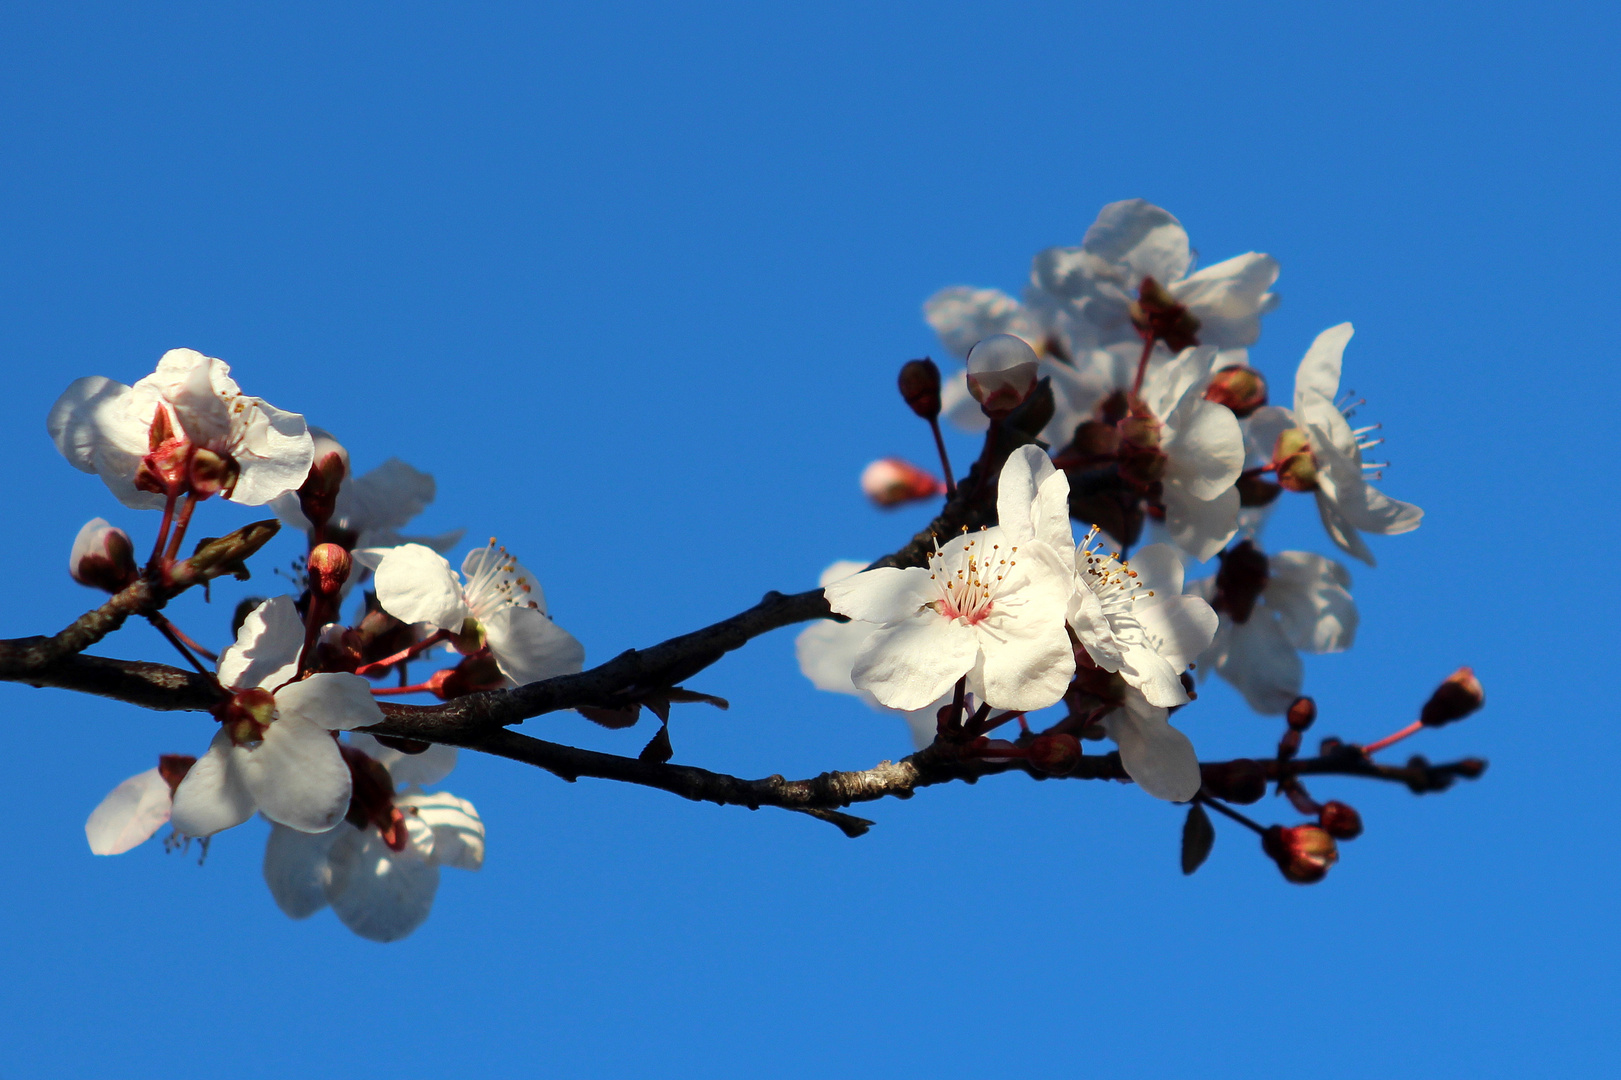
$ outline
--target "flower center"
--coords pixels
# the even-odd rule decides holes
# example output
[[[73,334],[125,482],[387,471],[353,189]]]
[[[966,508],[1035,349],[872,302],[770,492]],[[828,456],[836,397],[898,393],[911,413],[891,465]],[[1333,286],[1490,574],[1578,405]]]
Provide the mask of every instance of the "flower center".
[[[1112,625],[1129,613],[1141,589],[1138,572],[1130,568],[1129,561],[1119,559],[1118,553],[1107,552],[1095,546],[1101,529],[1094,525],[1080,543],[1077,553],[1078,570],[1084,584],[1098,599]],[[1151,597],[1155,593],[1150,589],[1145,595]]]
[[[997,542],[984,547],[980,539],[966,539],[942,551],[937,542],[928,562],[931,577],[939,597],[930,605],[947,619],[960,619],[972,627],[985,619],[994,611],[997,592],[1007,572],[1015,565],[1016,545],[1004,552]]]
[[[483,619],[503,608],[521,606],[539,608],[540,604],[530,597],[536,587],[519,567],[517,561],[492,536],[480,567],[471,577],[464,590],[464,595],[476,618]]]

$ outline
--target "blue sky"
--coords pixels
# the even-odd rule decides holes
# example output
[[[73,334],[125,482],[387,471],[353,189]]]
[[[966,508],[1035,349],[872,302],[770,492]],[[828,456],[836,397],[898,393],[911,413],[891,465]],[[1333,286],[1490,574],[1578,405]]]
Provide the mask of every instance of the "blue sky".
[[[1369,827],[1321,887],[1291,888],[1224,822],[1210,864],[1190,880],[1175,867],[1180,813],[1127,787],[1000,778],[869,808],[879,826],[858,842],[797,815],[719,807],[467,757],[445,786],[477,803],[489,827],[489,862],[477,876],[447,871],[432,920],[411,939],[385,948],[352,937],[328,913],[289,923],[259,881],[262,823],[220,837],[204,866],[151,845],[113,860],[86,852],[81,822],[106,790],[163,751],[200,752],[211,721],[0,685],[14,833],[0,911],[0,1077],[539,1073],[566,1077],[1237,1075],[1296,1065],[1322,1077],[1613,1075],[1618,1066],[1612,716],[1615,477],[1616,15],[1601,5],[684,5],[208,6],[11,5],[0,17],[0,424],[14,436],[2,636],[54,631],[94,600],[60,571],[75,529],[100,514],[148,538],[153,527],[60,460],[44,433],[45,410],[73,377],[100,373],[132,383],[168,348],[186,345],[229,360],[245,388],[339,433],[362,470],[395,454],[438,476],[442,494],[420,524],[498,536],[541,576],[556,616],[599,661],[745,608],[766,590],[807,588],[827,561],[890,551],[927,516],[866,508],[854,478],[874,456],[928,457],[927,434],[892,395],[897,363],[933,350],[920,303],[950,283],[1019,288],[1038,248],[1076,242],[1103,203],[1140,195],[1177,213],[1207,262],[1255,249],[1280,259],[1282,300],[1251,357],[1282,388],[1316,332],[1352,319],[1346,377],[1389,436],[1387,492],[1427,508],[1418,533],[1375,542],[1379,569],[1353,568],[1362,636],[1351,653],[1307,661],[1324,733],[1367,741],[1406,722],[1437,680],[1471,662],[1488,688],[1489,710],[1414,747],[1436,759],[1479,753],[1493,761],[1485,780],[1433,798],[1343,781],[1313,789],[1355,803]],[[901,727],[804,684],[781,631],[691,681],[734,708],[686,707],[671,728],[678,761],[751,776],[863,767],[907,751]],[[1279,731],[1218,686],[1184,717],[1206,754],[1264,753]],[[188,631],[219,641],[232,604],[297,553],[289,538],[251,583],[175,606]],[[545,716],[529,732],[631,754],[651,735]],[[1309,507],[1293,503],[1268,532],[1272,541],[1328,552]],[[155,634],[130,627],[101,651],[162,658]],[[209,531],[252,519],[248,511],[208,505]]]

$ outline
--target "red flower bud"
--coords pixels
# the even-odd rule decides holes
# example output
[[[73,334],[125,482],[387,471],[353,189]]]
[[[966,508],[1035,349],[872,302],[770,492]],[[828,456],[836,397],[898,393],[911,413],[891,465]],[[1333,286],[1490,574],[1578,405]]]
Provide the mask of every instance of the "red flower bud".
[[[1299,750],[1302,739],[1301,731],[1291,728],[1284,733],[1279,742],[1277,756],[1279,760],[1289,760],[1295,757]]]
[[[945,492],[945,485],[926,470],[898,458],[887,458],[872,462],[863,471],[860,482],[863,493],[877,505],[886,508],[899,506],[909,502],[932,498]]]
[[[1066,775],[1074,771],[1080,763],[1083,753],[1079,740],[1069,734],[1048,734],[1036,737],[1027,746],[1028,760],[1033,769],[1052,775]]]
[[[1307,824],[1293,827],[1273,826],[1267,829],[1262,837],[1263,851],[1275,861],[1286,880],[1298,884],[1310,884],[1321,880],[1339,857],[1334,839],[1322,828],[1316,825]]]
[[[1340,801],[1330,801],[1322,806],[1319,812],[1319,824],[1324,831],[1337,840],[1351,840],[1361,835],[1363,831],[1363,825],[1359,814],[1354,808]]]
[[[1422,709],[1420,719],[1423,725],[1430,727],[1439,727],[1462,719],[1483,707],[1485,698],[1482,687],[1470,667],[1465,666],[1458,669],[1439,686]]]
[[[1308,730],[1316,719],[1317,711],[1314,700],[1309,697],[1303,696],[1298,698],[1289,706],[1286,716],[1287,722],[1292,731],[1303,732]]]
[[[322,597],[337,596],[352,570],[352,557],[346,549],[334,543],[322,543],[311,550],[307,563],[311,590]]]
[[[939,370],[931,358],[907,361],[903,366],[898,377],[898,387],[902,397],[916,415],[926,420],[934,420],[939,416],[941,409],[941,378]]]

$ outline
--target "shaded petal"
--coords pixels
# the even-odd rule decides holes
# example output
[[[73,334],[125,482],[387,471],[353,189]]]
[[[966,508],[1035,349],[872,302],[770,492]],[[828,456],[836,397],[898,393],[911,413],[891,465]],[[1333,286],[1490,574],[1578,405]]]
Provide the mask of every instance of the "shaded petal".
[[[285,595],[265,602],[249,613],[238,633],[236,642],[221,653],[217,675],[224,686],[234,689],[278,686],[295,676],[298,657],[303,645],[304,627],[293,600]]]
[[[1165,527],[1178,548],[1196,560],[1205,561],[1213,557],[1223,549],[1237,531],[1240,508],[1240,497],[1236,488],[1229,488],[1214,499],[1206,501],[1195,498],[1178,484],[1166,484],[1163,496],[1166,509]]]
[[[442,629],[459,631],[471,611],[463,598],[461,583],[448,561],[436,551],[422,545],[408,544],[386,550],[375,570],[374,585],[379,604],[391,615],[407,623],[425,622]]]
[[[1153,276],[1162,285],[1168,286],[1182,278],[1192,264],[1192,254],[1185,229],[1170,212],[1140,199],[1129,199],[1106,205],[1086,232],[1081,245],[1085,251],[1113,263],[1123,264],[1129,274],[1128,286],[1135,290],[1143,276]]]
[[[111,791],[93,811],[85,823],[85,832],[91,851],[98,855],[120,854],[142,843],[153,835],[170,817],[172,798],[168,784],[156,767],[124,780]]]
[[[1226,633],[1226,653],[1217,666],[1219,674],[1236,688],[1256,712],[1268,715],[1283,714],[1300,692],[1303,680],[1303,666],[1298,654],[1282,631],[1273,612],[1264,607],[1257,607],[1245,624],[1233,624],[1230,633]]]
[[[824,593],[831,609],[836,613],[867,622],[890,623],[908,619],[926,604],[936,599],[937,591],[929,570],[916,567],[905,568],[882,567],[867,570],[828,585]]]
[[[279,721],[297,719],[319,728],[336,731],[382,723],[383,715],[371,691],[371,685],[362,677],[346,673],[317,673],[282,688],[275,693],[275,702]]]
[[[189,770],[175,792],[171,820],[176,830],[186,836],[205,837],[238,825],[249,819],[256,809],[256,802],[232,756],[233,746],[222,729],[214,737],[207,752]]]
[[[1345,322],[1320,333],[1308,349],[1297,370],[1295,384],[1295,410],[1302,413],[1308,395],[1316,394],[1331,405],[1339,391],[1343,352],[1354,332],[1351,323]]]
[[[470,551],[465,557],[462,566],[462,575],[466,582],[464,595],[475,616],[481,620],[499,606],[525,606],[531,602],[543,613],[548,611],[545,596],[537,577],[527,570],[502,548],[497,547],[493,540],[487,546]]]
[[[903,710],[920,709],[941,696],[973,667],[979,647],[974,631],[959,621],[928,610],[873,632],[858,654],[852,672],[853,685],[870,691],[881,704]]]
[[[1266,405],[1256,410],[1243,425],[1245,433],[1248,454],[1267,462],[1271,461],[1278,436],[1295,425],[1293,414],[1287,409],[1278,406]]]
[[[273,899],[282,912],[293,919],[305,919],[327,906],[326,890],[330,877],[328,854],[336,839],[345,832],[355,833],[354,827],[346,824],[323,833],[309,834],[272,822],[263,862],[262,873]]]
[[[1149,706],[1143,702],[1128,700],[1126,706],[1107,715],[1103,721],[1104,728],[1118,746],[1123,767],[1136,783],[1154,797],[1173,802],[1185,802],[1197,794],[1202,783],[1196,752],[1187,736],[1168,724],[1168,710]]]
[[[236,442],[233,454],[240,467],[239,478],[229,497],[232,502],[242,505],[261,505],[284,493],[299,488],[307,477],[313,461],[314,443],[302,415],[278,409],[259,399],[251,399],[254,403],[247,412],[248,421]]]
[[[1168,459],[1166,477],[1177,481],[1196,498],[1209,501],[1234,485],[1242,471],[1246,455],[1243,432],[1238,421],[1229,408],[1196,396],[1202,392],[1197,386],[1186,394],[1166,422],[1167,434],[1162,448]]]
[[[431,785],[440,781],[454,769],[457,759],[457,748],[433,743],[422,753],[408,754],[382,744],[374,737],[364,732],[350,731],[349,743],[383,765],[389,772],[396,785]]]
[[[318,833],[332,828],[344,819],[351,793],[351,776],[329,731],[300,718],[281,715],[267,729],[263,741],[252,747],[232,747],[231,762],[263,814],[271,820],[304,832]]]
[[[1342,515],[1333,499],[1321,489],[1314,493],[1322,523],[1331,540],[1344,551],[1371,566],[1376,566],[1375,557],[1357,531]]]
[[[1065,619],[1095,664],[1104,670],[1112,672],[1119,670],[1122,660],[1122,648],[1115,639],[1112,628],[1098,598],[1083,580],[1078,580],[1070,599]]]
[[[976,680],[983,700],[996,708],[1024,710],[1043,708],[1061,699],[1075,673],[1074,655],[1065,623],[1074,576],[1060,557],[1047,545],[1038,541],[1020,546],[1016,570],[1011,570],[989,616],[973,627],[982,657],[976,669]]]
[[[941,396],[942,406],[942,417],[953,426],[962,431],[970,433],[982,433],[989,428],[989,420],[978,402],[968,389],[965,368],[943,377]]]
[[[358,533],[391,531],[402,527],[426,508],[436,497],[436,484],[433,477],[392,456],[377,467],[345,484],[340,488],[333,516],[334,525]]]
[[[1219,625],[1219,616],[1206,601],[1196,595],[1171,595],[1139,607],[1137,616],[1152,647],[1178,675],[1187,668],[1188,663],[1210,646]]]
[[[423,923],[430,913],[440,877],[437,863],[419,858],[409,847],[398,854],[390,850],[375,830],[358,831],[346,829],[333,846],[328,859],[332,874],[326,892],[335,914],[354,934],[372,941],[387,942],[403,939]]]
[[[1338,652],[1351,647],[1358,624],[1358,613],[1348,589],[1351,577],[1340,564],[1316,554],[1304,552],[1281,552],[1269,558],[1269,577],[1263,593],[1263,603],[1278,612],[1281,630],[1295,648],[1314,653]]]
[[[51,407],[46,424],[57,450],[77,469],[98,474],[124,506],[140,509],[163,507],[165,499],[160,495],[136,490],[133,482],[141,457],[147,452],[150,424],[155,405],[146,407],[144,418],[129,387],[98,375],[75,380]]]
[[[482,621],[490,649],[502,672],[516,684],[521,685],[583,670],[585,652],[582,644],[538,609],[525,607],[506,607],[495,612]]]
[[[840,623],[824,620],[807,627],[795,638],[795,652],[801,672],[819,690],[862,696],[868,696],[852,683],[851,674],[856,657],[874,629],[870,623],[856,622]]]
[[[413,792],[396,799],[396,805],[409,816],[414,816],[433,831],[433,862],[467,870],[478,870],[482,865],[485,852],[485,828],[473,804],[448,793],[431,793]]]
[[[1276,280],[1280,269],[1276,260],[1265,254],[1250,252],[1207,267],[1171,286],[1170,292],[1200,321],[1198,336],[1200,344],[1225,348],[1247,347],[1257,342],[1260,332],[1260,317],[1277,306],[1279,296],[1266,291]]]
[[[992,334],[1008,332],[1020,313],[1021,304],[1011,296],[1000,290],[955,286],[938,291],[924,303],[925,318],[951,352],[960,358],[965,357],[975,344]]]

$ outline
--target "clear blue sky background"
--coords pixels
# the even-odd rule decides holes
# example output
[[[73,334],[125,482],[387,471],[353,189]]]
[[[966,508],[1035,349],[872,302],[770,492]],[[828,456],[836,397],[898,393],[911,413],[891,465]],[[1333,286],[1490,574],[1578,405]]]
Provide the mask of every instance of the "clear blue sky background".
[[[1283,390],[1314,333],[1353,319],[1347,378],[1389,434],[1388,491],[1429,511],[1417,534],[1375,542],[1380,569],[1354,568],[1363,638],[1351,653],[1308,662],[1326,733],[1367,741],[1408,720],[1436,680],[1467,661],[1486,682],[1489,711],[1414,747],[1434,757],[1487,755],[1488,777],[1433,798],[1343,780],[1315,785],[1360,807],[1369,828],[1321,887],[1287,886],[1243,832],[1222,826],[1211,864],[1190,880],[1175,865],[1181,813],[1126,786],[999,779],[870,807],[879,826],[858,842],[798,815],[691,804],[658,792],[558,779],[502,760],[465,760],[446,786],[479,805],[491,842],[482,873],[446,872],[433,919],[410,940],[384,948],[353,937],[328,913],[294,924],[276,911],[259,878],[263,824],[220,837],[205,867],[151,845],[115,860],[88,854],[81,822],[106,790],[165,751],[201,752],[211,721],[0,685],[13,839],[0,882],[0,1078],[543,1074],[558,1077],[1245,1076],[1300,1069],[1315,1077],[1615,1076],[1617,995],[1614,685],[1617,389],[1616,16],[1608,4],[682,5],[8,6],[0,19],[0,429],[10,432],[4,636],[54,631],[93,600],[62,572],[78,524],[103,514],[148,538],[154,526],[58,459],[43,430],[49,403],[77,375],[138,379],[167,347],[191,346],[231,361],[244,387],[341,434],[362,469],[395,454],[437,474],[443,494],[421,524],[499,536],[542,576],[556,615],[599,661],[811,583],[828,560],[887,552],[927,516],[870,511],[854,488],[861,465],[889,452],[927,461],[927,435],[892,396],[897,363],[935,350],[919,304],[949,283],[1020,287],[1034,251],[1077,240],[1104,202],[1141,195],[1179,214],[1208,263],[1253,248],[1280,258],[1282,302],[1252,356]],[[863,767],[908,750],[902,726],[803,684],[782,631],[692,681],[733,710],[683,709],[672,728],[678,761],[752,775]],[[1206,753],[1264,753],[1280,727],[1216,688],[1184,718]],[[548,716],[527,731],[631,754],[650,736]],[[219,641],[239,586],[177,606],[192,632]],[[1326,552],[1308,505],[1294,502],[1269,537]],[[162,658],[151,631],[132,627],[101,651]],[[223,531],[250,514],[209,505],[203,528]]]

